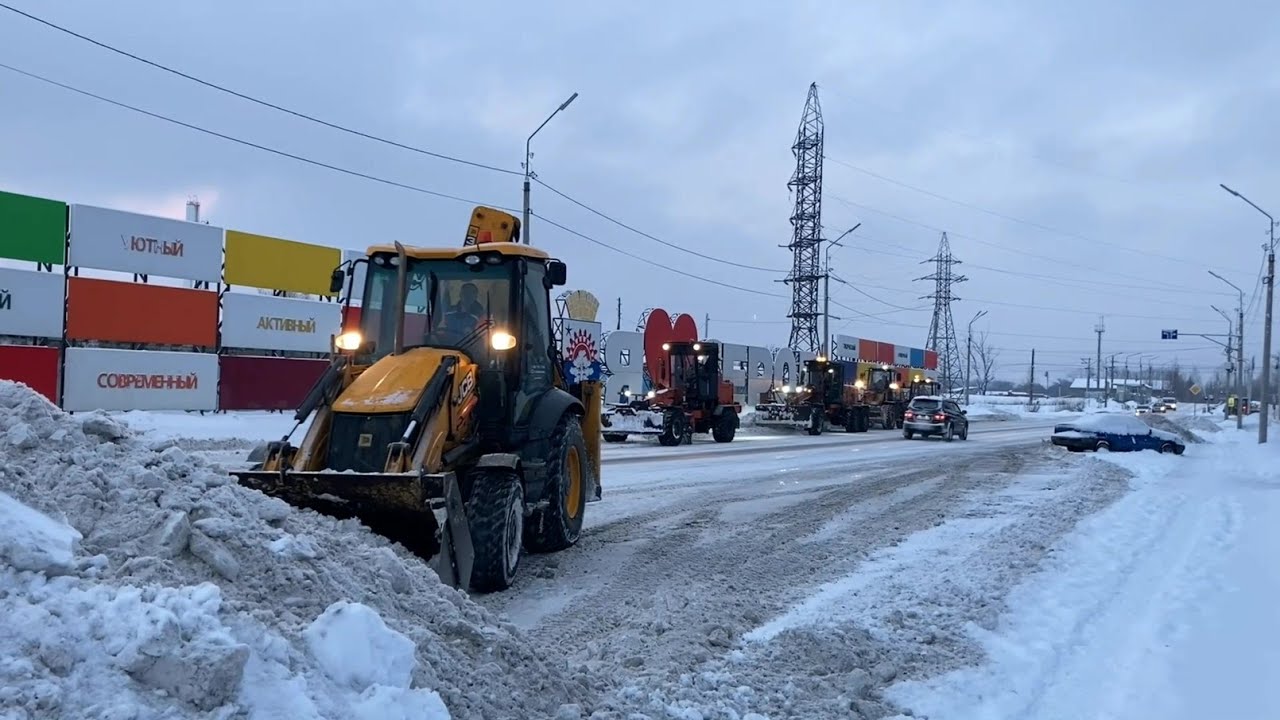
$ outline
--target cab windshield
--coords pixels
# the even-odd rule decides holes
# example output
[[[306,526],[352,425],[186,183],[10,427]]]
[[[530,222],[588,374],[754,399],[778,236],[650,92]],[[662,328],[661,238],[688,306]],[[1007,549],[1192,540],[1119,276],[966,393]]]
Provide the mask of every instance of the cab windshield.
[[[514,261],[507,259],[497,263],[468,264],[458,259],[425,260],[409,258],[406,276],[406,295],[404,305],[404,347],[434,347],[460,350],[472,354],[484,354],[489,333],[494,330],[509,330]],[[375,343],[374,355],[379,357],[389,353],[394,349],[396,313],[384,311],[396,307],[397,271],[395,256],[377,256],[370,261],[361,317],[361,328],[364,339]]]

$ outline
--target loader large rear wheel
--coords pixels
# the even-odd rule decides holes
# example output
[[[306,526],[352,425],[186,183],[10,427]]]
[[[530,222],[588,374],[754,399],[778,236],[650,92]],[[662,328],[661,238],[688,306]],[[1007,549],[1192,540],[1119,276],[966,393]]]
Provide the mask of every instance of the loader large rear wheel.
[[[551,453],[547,461],[546,505],[533,511],[525,528],[524,544],[532,552],[554,552],[573,546],[580,538],[588,487],[591,483],[592,464],[589,458],[579,419],[567,413],[560,421],[551,438]]]
[[[474,560],[470,582],[471,588],[478,592],[491,592],[505,590],[511,585],[519,565],[524,515],[524,497],[519,475],[509,468],[476,468],[471,472],[472,492],[467,511],[474,551]]]

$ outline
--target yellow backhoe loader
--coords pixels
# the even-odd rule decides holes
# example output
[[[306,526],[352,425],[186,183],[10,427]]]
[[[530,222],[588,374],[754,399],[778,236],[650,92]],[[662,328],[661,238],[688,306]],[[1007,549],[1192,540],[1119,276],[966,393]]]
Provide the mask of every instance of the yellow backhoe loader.
[[[443,582],[467,591],[490,592],[510,587],[523,551],[548,552],[569,548],[579,540],[586,503],[600,499],[600,420],[602,388],[599,382],[568,384],[553,340],[550,292],[566,282],[566,265],[537,248],[518,243],[519,219],[497,210],[476,207],[462,246],[421,248],[396,244],[369,247],[365,257],[334,270],[332,292],[362,293],[359,324],[334,338],[330,365],[295,412],[296,426],[283,438],[255,451],[253,469],[232,472],[241,484],[338,518],[353,517],[432,562]],[[367,264],[363,288],[352,288],[358,264]],[[296,447],[289,438],[310,418],[310,423]]]

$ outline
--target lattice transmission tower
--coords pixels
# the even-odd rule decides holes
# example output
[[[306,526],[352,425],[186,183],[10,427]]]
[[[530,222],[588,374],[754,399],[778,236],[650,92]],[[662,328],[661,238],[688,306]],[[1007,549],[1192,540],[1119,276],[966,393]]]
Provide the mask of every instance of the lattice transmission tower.
[[[788,317],[792,319],[789,348],[799,351],[818,352],[822,346],[819,340],[819,281],[822,277],[820,265],[822,177],[823,149],[823,123],[816,83],[811,83],[802,117],[792,150],[796,160],[796,169],[787,186],[795,193],[795,206],[790,220],[793,227],[793,238],[787,247],[793,251],[793,265],[784,282],[792,286],[793,300]]]
[[[942,386],[949,391],[953,389],[963,370],[952,313],[951,303],[960,299],[953,294],[953,286],[967,280],[965,276],[955,273],[953,267],[962,263],[952,253],[947,234],[943,231],[936,256],[921,263],[932,263],[936,266],[933,274],[915,279],[935,281],[934,292],[921,298],[934,300],[934,309],[926,343],[926,347],[938,353],[938,370]]]

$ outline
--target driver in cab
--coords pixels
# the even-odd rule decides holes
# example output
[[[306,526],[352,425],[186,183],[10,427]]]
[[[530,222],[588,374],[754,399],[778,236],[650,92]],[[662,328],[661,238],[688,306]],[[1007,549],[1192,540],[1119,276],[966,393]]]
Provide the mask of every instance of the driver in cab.
[[[487,314],[485,308],[479,301],[479,290],[473,282],[466,282],[461,286],[459,303],[448,312],[445,319],[445,332],[456,341],[460,341],[468,335],[485,324]]]

